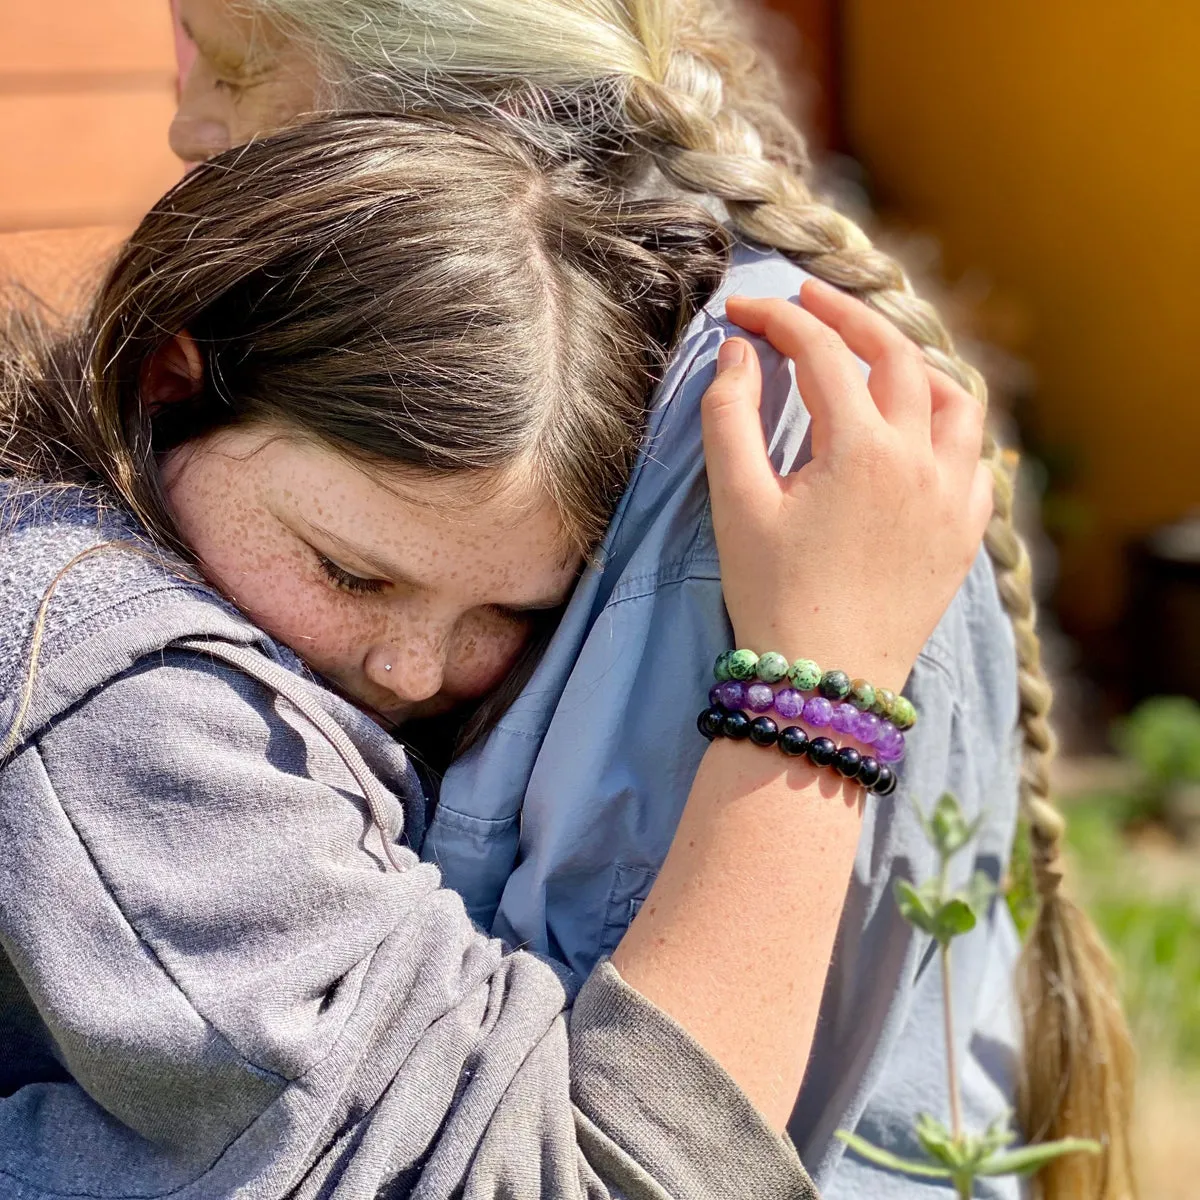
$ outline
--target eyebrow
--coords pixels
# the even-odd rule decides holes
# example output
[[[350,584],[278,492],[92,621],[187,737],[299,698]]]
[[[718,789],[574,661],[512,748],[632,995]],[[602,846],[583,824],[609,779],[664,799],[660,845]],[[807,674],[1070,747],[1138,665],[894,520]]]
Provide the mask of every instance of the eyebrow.
[[[334,544],[353,559],[358,560],[383,580],[403,586],[420,587],[419,583],[403,573],[396,571],[393,565],[388,564],[348,542],[337,534],[316,523],[302,517],[300,518],[309,529]],[[497,606],[516,612],[546,612],[562,607],[566,602],[570,589],[566,595],[547,597],[520,603],[505,603]]]

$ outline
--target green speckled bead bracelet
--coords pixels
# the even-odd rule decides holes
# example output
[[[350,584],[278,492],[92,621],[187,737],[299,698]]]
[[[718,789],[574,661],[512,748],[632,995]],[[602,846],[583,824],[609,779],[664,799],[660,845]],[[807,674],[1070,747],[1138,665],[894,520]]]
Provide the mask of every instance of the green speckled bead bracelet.
[[[749,648],[723,651],[714,662],[714,677],[718,683],[759,681],[764,684],[773,685],[786,681],[799,692],[815,692],[832,703],[849,705],[863,713],[871,713],[893,724],[900,732],[910,729],[916,724],[917,712],[911,701],[887,688],[876,688],[863,678],[851,679],[845,672],[837,669],[825,671],[813,660],[800,657],[789,664],[787,657],[775,650],[758,655]]]

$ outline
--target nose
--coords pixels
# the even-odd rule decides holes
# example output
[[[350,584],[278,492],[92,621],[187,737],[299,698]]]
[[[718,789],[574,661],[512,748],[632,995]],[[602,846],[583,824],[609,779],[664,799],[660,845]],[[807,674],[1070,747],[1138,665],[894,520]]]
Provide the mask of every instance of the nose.
[[[229,149],[231,140],[227,126],[221,121],[189,115],[179,112],[173,120],[169,132],[169,143],[172,151],[186,163],[194,164],[200,163]]]
[[[445,644],[436,644],[424,639],[409,640],[403,647],[392,644],[377,645],[368,652],[365,662],[365,671],[372,683],[390,692],[403,703],[416,703],[433,697],[442,689],[445,672]]]

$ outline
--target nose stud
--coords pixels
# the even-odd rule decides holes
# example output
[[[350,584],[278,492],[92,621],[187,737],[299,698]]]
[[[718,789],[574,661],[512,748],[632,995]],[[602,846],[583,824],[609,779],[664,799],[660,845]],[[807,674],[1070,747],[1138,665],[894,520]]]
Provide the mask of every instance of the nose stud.
[[[385,663],[384,668],[385,672],[391,672],[394,666],[390,663]]]

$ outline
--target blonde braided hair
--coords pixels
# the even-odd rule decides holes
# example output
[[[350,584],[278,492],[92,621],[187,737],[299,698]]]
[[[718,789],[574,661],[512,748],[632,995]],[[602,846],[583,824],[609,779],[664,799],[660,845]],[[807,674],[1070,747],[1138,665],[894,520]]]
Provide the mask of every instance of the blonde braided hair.
[[[716,0],[245,0],[313,47],[336,101],[485,111],[627,182],[649,161],[676,187],[720,199],[734,228],[746,238],[779,250],[815,275],[856,295],[920,345],[927,359],[987,405],[986,385],[978,372],[958,356],[935,307],[916,296],[902,268],[846,216],[815,199],[805,176],[809,162],[804,139],[783,113],[776,74],[744,34],[732,3]],[[1062,892],[1061,846],[1065,822],[1051,802],[1049,766],[1057,745],[1048,717],[1053,695],[1041,661],[1029,554],[1013,523],[1015,457],[989,436],[983,451],[994,477],[994,513],[985,541],[1015,637],[1023,745],[1020,808],[1029,836],[1040,911],[1019,966],[1019,987],[1024,1033],[1018,1116],[1029,1139],[1087,1135],[1102,1140],[1103,1156],[1070,1155],[1047,1167],[1039,1182],[1047,1198],[1121,1200],[1135,1193],[1129,1144],[1133,1057],[1109,958],[1088,918]]]
[[[994,478],[994,514],[984,541],[994,565],[999,593],[1013,626],[1018,664],[1023,756],[1019,806],[1029,833],[1040,911],[1019,967],[1019,990],[1024,1036],[1019,1103],[1021,1125],[1031,1140],[1083,1135],[1100,1138],[1107,1152],[1098,1159],[1078,1154],[1059,1159],[1042,1173],[1045,1196],[1123,1198],[1135,1192],[1128,1137],[1134,1057],[1117,993],[1112,963],[1088,917],[1061,891],[1064,820],[1051,801],[1050,763],[1057,748],[1049,717],[1053,694],[1040,657],[1030,556],[1013,522],[1015,458],[989,435],[983,451]],[[675,46],[657,78],[634,80],[627,103],[661,172],[677,186],[722,198],[737,232],[782,251],[817,276],[850,291],[885,316],[920,347],[929,361],[987,405],[983,376],[956,355],[951,339],[934,308],[917,297],[899,265],[875,248],[852,220],[815,200],[802,178],[784,163],[767,159],[752,121],[722,101],[723,86],[734,63],[728,48],[736,43],[724,14],[709,4],[695,4],[691,22],[677,26]],[[670,5],[675,18],[687,17],[687,5]],[[647,5],[643,13],[662,12],[663,5]],[[742,67],[742,88],[754,78]],[[757,80],[770,80],[762,63]]]

